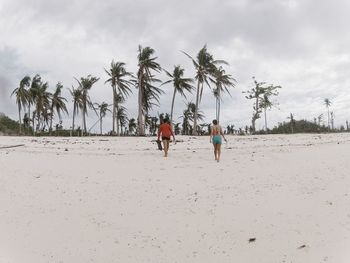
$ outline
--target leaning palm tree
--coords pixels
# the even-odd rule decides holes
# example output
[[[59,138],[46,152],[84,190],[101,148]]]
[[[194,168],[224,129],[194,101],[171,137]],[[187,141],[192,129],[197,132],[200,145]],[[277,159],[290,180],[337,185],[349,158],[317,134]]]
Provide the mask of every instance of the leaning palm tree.
[[[328,129],[330,129],[330,113],[329,108],[332,103],[327,97],[325,100],[324,98],[324,105],[326,106],[328,113]]]
[[[89,92],[92,87],[99,79],[90,75],[89,75],[85,78],[83,77],[79,79],[81,80],[76,79],[79,85],[79,89],[83,90],[82,91],[81,100],[82,121],[84,134],[88,133],[87,132],[86,123],[86,117],[88,113],[88,111],[87,113],[88,108],[93,108],[93,105],[90,98],[89,93]]]
[[[220,66],[220,67],[215,69],[213,76],[211,79],[214,83],[216,87],[214,90],[214,96],[216,100],[216,118],[219,123],[220,115],[220,111],[222,96],[223,93],[226,92],[230,95],[229,89],[230,87],[234,88],[236,80],[229,74],[226,74],[225,70]]]
[[[196,98],[195,109],[193,129],[194,135],[197,135],[198,110],[199,106],[202,97],[204,82],[210,87],[208,80],[209,76],[214,74],[216,67],[216,65],[221,64],[227,64],[227,62],[220,60],[214,60],[213,56],[207,51],[206,44],[199,52],[197,55],[196,60],[191,56],[184,52],[183,53],[191,59],[195,68],[196,72],[195,78],[197,81],[197,87]]]
[[[96,106],[98,112],[100,125],[100,135],[102,135],[103,125],[103,119],[106,115],[108,111],[110,112],[108,103],[104,102],[100,103],[102,104],[95,103],[94,105]]]
[[[155,50],[150,47],[143,48],[139,45],[138,56],[138,68],[137,77],[138,99],[138,135],[143,136],[145,133],[145,127],[144,120],[145,112],[144,108],[145,94],[147,88],[148,88],[148,92],[152,90],[150,88],[154,80],[154,76],[153,76],[151,71],[160,72],[161,67],[156,61],[157,57],[154,57]]]
[[[119,136],[119,124],[116,112],[118,108],[118,104],[115,98],[116,98],[117,94],[121,94],[124,97],[128,96],[132,91],[131,92],[130,85],[132,84],[130,80],[126,80],[125,78],[127,77],[131,77],[133,75],[125,70],[125,63],[121,62],[116,62],[112,61],[111,64],[110,69],[105,71],[109,77],[106,81],[105,83],[110,83],[112,87],[113,91],[113,124],[112,133],[115,134],[115,123],[117,123],[117,136]]]
[[[182,126],[183,132],[184,135],[188,135],[193,134],[194,124],[192,128],[190,122],[192,122],[194,123],[194,118],[196,110],[196,106],[195,103],[191,102],[190,102],[185,106],[187,106],[183,113],[183,115],[179,117],[182,118],[183,118],[183,122]],[[204,118],[204,113],[203,115],[202,111],[197,111],[197,114],[198,120],[203,120]]]
[[[63,86],[60,82],[58,83],[57,83],[55,92],[53,93],[51,101],[50,114],[50,126],[49,130],[51,134],[52,130],[52,125],[54,112],[56,112],[59,118],[59,121],[63,120],[62,119],[62,112],[68,114],[68,111],[65,103],[67,100],[63,97],[61,95]]]
[[[12,92],[11,96],[15,95],[16,97],[16,103],[18,107],[19,121],[19,134],[22,134],[22,122],[21,111],[23,107],[24,109],[27,105],[29,97],[28,96],[29,94],[26,88],[30,86],[30,80],[31,80],[29,76],[25,76],[20,82],[19,87],[18,87]]]
[[[74,132],[75,124],[75,117],[78,115],[79,111],[82,107],[82,90],[78,88],[76,90],[73,86],[72,89],[69,90],[70,93],[73,98],[73,112],[72,125],[71,136]]]
[[[40,130],[44,130],[45,126],[48,124],[50,113],[50,102],[52,95],[51,93],[47,91],[48,87],[48,83],[44,83],[39,84],[41,85],[36,86],[34,91],[35,95],[34,106],[35,104],[35,110],[36,114],[32,117],[35,118],[36,116],[37,122],[35,130],[37,131]]]
[[[117,114],[117,116],[121,130],[121,134],[123,134],[123,128],[126,127],[128,121],[127,112],[126,108],[124,106],[120,106],[118,109]]]
[[[33,116],[31,119],[31,107],[34,103],[36,99],[36,93],[38,89],[39,86],[42,85],[41,76],[37,74],[32,78],[31,85],[28,91],[28,117],[32,122],[33,130],[34,132],[34,122],[35,118]]]
[[[170,83],[172,83],[174,88],[171,107],[170,116],[170,123],[172,123],[173,117],[173,113],[175,98],[176,93],[178,93],[185,98],[186,98],[185,91],[190,92],[194,89],[193,85],[192,87],[193,79],[189,78],[183,78],[184,73],[184,69],[182,68],[178,65],[179,66],[175,66],[172,74],[165,70],[166,74],[171,78],[163,83],[162,85]]]

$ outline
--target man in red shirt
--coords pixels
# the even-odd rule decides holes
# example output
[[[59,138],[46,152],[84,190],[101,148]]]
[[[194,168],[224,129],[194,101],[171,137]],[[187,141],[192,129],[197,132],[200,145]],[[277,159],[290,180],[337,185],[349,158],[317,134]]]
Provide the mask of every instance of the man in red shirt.
[[[160,124],[158,132],[158,142],[160,138],[161,135],[162,139],[164,152],[164,157],[167,157],[169,148],[170,137],[172,136],[175,143],[175,137],[168,119],[167,118],[162,122],[164,123]]]

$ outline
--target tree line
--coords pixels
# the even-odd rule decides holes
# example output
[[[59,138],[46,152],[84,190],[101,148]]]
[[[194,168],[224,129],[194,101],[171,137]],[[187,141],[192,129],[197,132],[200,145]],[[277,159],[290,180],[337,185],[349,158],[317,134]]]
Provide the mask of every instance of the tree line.
[[[200,108],[204,88],[210,88],[215,102],[216,119],[220,121],[221,102],[225,94],[230,95],[230,90],[235,87],[237,81],[230,74],[226,73],[225,66],[230,65],[224,60],[218,60],[210,53],[205,45],[194,57],[185,52],[181,52],[192,61],[195,72],[194,77],[185,77],[185,69],[179,65],[175,65],[171,72],[161,67],[155,54],[155,50],[150,47],[139,46],[137,57],[138,66],[135,74],[126,70],[126,63],[112,60],[109,68],[105,70],[105,83],[111,87],[112,103],[94,103],[89,94],[92,88],[101,78],[90,75],[85,77],[75,78],[77,85],[70,87],[69,92],[73,103],[72,120],[70,135],[84,135],[89,134],[92,127],[88,129],[86,119],[88,111],[92,111],[97,115],[97,120],[93,127],[99,123],[100,135],[103,129],[103,120],[108,112],[112,112],[112,128],[111,135],[134,135],[144,136],[147,128],[149,134],[154,134],[160,121],[164,118],[164,113],[157,116],[150,116],[150,111],[160,104],[160,95],[164,93],[162,86],[167,85],[172,85],[173,89],[170,110],[167,116],[173,125],[175,132],[187,135],[199,135],[207,132],[209,124],[198,123],[205,118]],[[43,81],[40,75],[36,75],[32,78],[27,75],[20,81],[19,85],[10,95],[15,97],[18,109],[19,133],[35,134],[39,132],[52,134],[54,118],[59,121],[55,126],[55,130],[63,129],[62,124],[62,114],[69,115],[67,107],[67,99],[62,96],[63,85],[59,81],[56,85],[54,90],[50,93],[48,83]],[[269,132],[267,125],[267,111],[279,104],[271,99],[278,96],[281,86],[259,82],[253,76],[254,88],[244,91],[246,99],[253,101],[253,112],[251,120],[251,126],[244,129],[246,133],[256,133],[256,121],[264,115],[264,131]],[[195,102],[187,102],[181,118],[183,123],[174,123],[173,118],[175,99],[179,95],[187,99],[187,95],[195,91]],[[128,118],[127,110],[123,103],[136,91],[137,92],[138,112],[137,118]],[[329,111],[330,102],[327,98],[325,102],[328,112],[328,128],[334,121],[334,113]],[[227,134],[235,131],[232,124],[227,126]],[[167,79],[163,82],[158,78],[163,71]],[[77,127],[76,118],[80,115],[82,125]],[[245,132],[240,128],[240,133]]]

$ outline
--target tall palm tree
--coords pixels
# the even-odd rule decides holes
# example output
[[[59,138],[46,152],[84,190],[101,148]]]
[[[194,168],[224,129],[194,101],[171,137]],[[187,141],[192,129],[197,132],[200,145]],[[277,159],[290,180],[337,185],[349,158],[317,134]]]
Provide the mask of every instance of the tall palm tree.
[[[102,127],[103,123],[103,119],[106,115],[109,110],[110,112],[108,103],[104,102],[100,103],[102,104],[95,103],[94,105],[96,105],[98,111],[100,126],[100,135],[102,135],[103,125]]]
[[[226,74],[225,70],[224,70],[221,65],[220,67],[216,68],[213,75],[212,82],[215,82],[214,83],[216,87],[214,90],[214,96],[216,100],[216,118],[219,123],[220,117],[220,112],[222,96],[223,93],[226,92],[230,95],[229,89],[230,87],[234,88],[236,80],[229,74]]]
[[[324,105],[326,106],[328,113],[328,129],[330,129],[330,112],[329,107],[331,106],[332,102],[327,98],[325,98],[324,101]]]
[[[73,86],[71,90],[70,88],[69,91],[70,93],[73,98],[73,115],[71,135],[73,134],[75,126],[75,117],[78,115],[79,111],[82,107],[82,89],[77,88],[76,90]]]
[[[60,82],[58,83],[57,83],[55,92],[53,93],[51,101],[50,114],[50,133],[52,130],[52,126],[54,111],[56,112],[59,118],[59,122],[60,121],[62,120],[62,116],[61,114],[62,112],[68,114],[68,112],[65,101],[66,102],[67,102],[66,98],[65,98],[61,96],[63,86]]]
[[[118,108],[118,104],[115,98],[117,94],[121,94],[124,97],[128,96],[132,91],[131,92],[130,85],[132,84],[130,80],[126,80],[125,77],[130,77],[133,75],[125,70],[125,63],[121,62],[114,62],[112,59],[111,65],[109,70],[104,69],[106,70],[105,71],[109,77],[106,81],[105,83],[110,83],[112,87],[113,91],[113,126],[112,131],[114,135],[115,133],[115,123],[117,123],[117,136],[119,136],[119,124],[116,112]]]
[[[193,85],[192,87],[193,79],[189,78],[183,78],[184,73],[184,69],[182,68],[178,65],[179,66],[175,66],[172,74],[165,70],[166,74],[171,78],[163,83],[162,85],[170,83],[172,83],[174,88],[171,107],[170,116],[170,123],[172,123],[173,117],[173,113],[175,98],[176,93],[178,93],[185,98],[186,98],[185,91],[190,92],[194,89]]]
[[[76,79],[79,85],[79,89],[81,89],[82,90],[81,101],[82,121],[83,125],[83,131],[85,135],[87,133],[86,120],[87,113],[88,108],[93,108],[93,105],[90,98],[89,93],[92,87],[99,79],[90,75],[89,75],[85,78],[83,77],[79,79],[81,80]]]
[[[15,95],[16,97],[16,103],[18,107],[19,121],[19,134],[22,134],[22,122],[21,111],[23,107],[24,109],[27,105],[29,97],[28,96],[29,94],[26,88],[27,87],[31,86],[30,85],[31,78],[29,76],[25,76],[20,82],[19,87],[18,87],[12,92],[11,96]]]
[[[196,98],[193,130],[195,135],[198,135],[197,130],[198,112],[199,104],[201,100],[202,96],[204,83],[205,83],[210,87],[208,80],[209,76],[214,74],[216,67],[216,65],[221,64],[227,64],[227,62],[220,60],[214,60],[213,56],[207,51],[206,44],[199,52],[197,55],[196,60],[191,56],[184,52],[183,53],[191,59],[195,68],[196,72],[195,78],[197,81],[197,89]]]
[[[36,116],[37,122],[35,131],[41,130],[44,130],[45,127],[48,123],[50,114],[49,113],[50,106],[50,102],[52,95],[51,93],[47,91],[48,87],[48,83],[46,82],[35,87],[33,91],[35,95],[34,99],[35,111],[35,116],[33,113],[33,118],[35,118]]]
[[[161,71],[161,67],[156,61],[157,57],[154,57],[155,50],[150,47],[143,48],[139,45],[138,54],[138,69],[137,76],[138,98],[138,135],[142,137],[145,133],[145,125],[144,121],[145,111],[145,95],[147,99],[154,97],[154,94],[152,94],[153,89],[151,88],[154,87],[151,83],[154,82],[154,76],[152,75],[152,71],[159,72]]]
[[[28,96],[28,118],[32,121],[33,131],[35,131],[34,126],[35,117],[31,118],[31,107],[34,103],[36,99],[36,93],[40,85],[42,85],[41,76],[37,74],[32,79],[30,87],[28,91],[29,95]]]

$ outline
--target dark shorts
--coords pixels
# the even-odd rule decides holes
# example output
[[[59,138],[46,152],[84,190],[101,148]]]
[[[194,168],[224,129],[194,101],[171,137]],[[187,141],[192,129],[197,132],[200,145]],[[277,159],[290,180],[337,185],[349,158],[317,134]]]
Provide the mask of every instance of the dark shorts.
[[[170,137],[166,137],[162,136],[162,140],[164,141],[165,140],[170,141]]]

